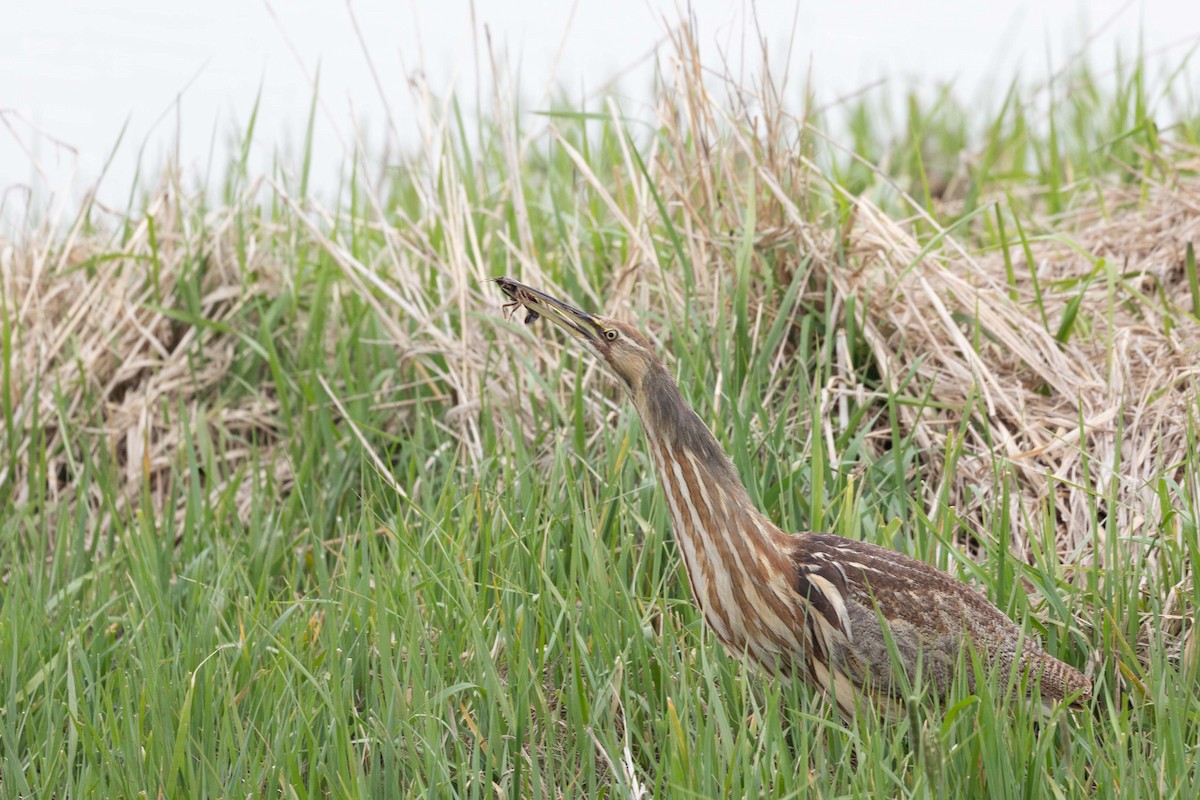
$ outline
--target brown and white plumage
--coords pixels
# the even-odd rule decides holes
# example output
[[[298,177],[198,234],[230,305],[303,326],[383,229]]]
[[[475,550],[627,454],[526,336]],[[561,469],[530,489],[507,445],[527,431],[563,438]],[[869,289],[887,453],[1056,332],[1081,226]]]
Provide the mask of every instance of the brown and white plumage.
[[[664,493],[694,600],[708,625],[727,648],[772,673],[797,676],[825,690],[848,715],[864,695],[888,707],[899,693],[900,678],[894,670],[893,648],[911,682],[919,677],[941,695],[951,687],[966,646],[970,643],[987,662],[1006,672],[1014,666],[1031,674],[1045,700],[1081,703],[1090,697],[1091,682],[1076,669],[1050,656],[984,597],[940,570],[889,549],[825,533],[786,534],[756,509],[727,455],[686,401],[648,341],[629,325],[585,312],[505,277],[496,281],[512,301],[529,309],[528,323],[545,315],[598,355],[621,380],[639,413]]]

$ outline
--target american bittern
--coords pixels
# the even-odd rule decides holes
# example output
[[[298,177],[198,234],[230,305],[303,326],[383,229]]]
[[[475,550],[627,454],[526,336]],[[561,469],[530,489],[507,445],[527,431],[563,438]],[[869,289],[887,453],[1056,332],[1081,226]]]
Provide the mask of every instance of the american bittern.
[[[757,509],[720,444],[687,402],[646,338],[627,324],[583,311],[506,277],[495,279],[514,307],[525,306],[528,324],[544,315],[598,356],[622,382],[640,417],[666,499],[695,603],[720,641],[735,655],[744,656],[771,673],[798,676],[828,692],[844,715],[851,715],[859,700],[867,697],[889,712],[902,684],[894,666],[902,666],[910,682],[920,676],[940,695],[949,689],[968,646],[1003,674],[1014,668],[1027,674],[1040,690],[1043,701],[1071,701],[1078,706],[1091,695],[1091,682],[1079,671],[1042,651],[1021,629],[980,594],[941,571],[915,559],[878,546],[825,533],[786,534]]]

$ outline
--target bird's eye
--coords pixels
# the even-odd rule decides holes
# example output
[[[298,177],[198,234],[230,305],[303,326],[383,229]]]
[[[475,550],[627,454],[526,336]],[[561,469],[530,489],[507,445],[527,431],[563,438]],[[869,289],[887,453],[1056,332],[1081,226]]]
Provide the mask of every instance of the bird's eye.
[[[618,337],[618,331],[614,329],[610,329],[605,332],[605,337],[610,341],[615,341]]]

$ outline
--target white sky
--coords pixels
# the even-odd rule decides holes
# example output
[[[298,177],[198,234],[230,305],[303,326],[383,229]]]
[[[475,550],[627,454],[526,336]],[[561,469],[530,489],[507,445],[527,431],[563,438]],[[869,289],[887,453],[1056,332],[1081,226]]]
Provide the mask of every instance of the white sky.
[[[128,128],[99,194],[107,202],[124,205],[144,145],[143,169],[152,173],[174,149],[201,181],[215,140],[217,169],[223,166],[229,135],[244,126],[260,87],[263,96],[252,166],[265,169],[277,151],[299,148],[318,66],[323,112],[317,133],[315,178],[331,184],[353,135],[352,117],[363,119],[373,142],[381,141],[385,110],[351,20],[354,12],[404,144],[415,141],[408,77],[419,71],[439,94],[454,84],[473,106],[475,67],[473,31],[486,27],[518,76],[529,111],[537,108],[547,83],[554,79],[579,97],[646,55],[665,34],[664,19],[678,19],[677,2],[658,0],[551,2],[544,0],[412,0],[408,2],[303,0],[181,2],[177,0],[44,0],[8,3],[0,16],[0,200],[9,216],[32,186],[44,197],[74,195],[93,184],[125,124]],[[1060,67],[1088,35],[1100,31],[1090,46],[1094,64],[1108,66],[1117,47],[1132,56],[1141,36],[1145,50],[1176,66],[1200,40],[1200,1],[1186,0],[1095,0],[1089,3],[1006,0],[867,0],[739,3],[726,0],[692,0],[706,60],[715,65],[721,52],[735,60],[744,37],[755,38],[750,8],[756,8],[759,28],[775,52],[782,54],[794,30],[792,86],[801,86],[810,63],[817,91],[828,99],[885,77],[893,89],[951,81],[966,101],[984,95],[992,78],[1004,85],[1015,76],[1033,79]],[[621,85],[634,95],[647,84],[648,64],[644,61]],[[557,73],[551,71],[562,44]]]

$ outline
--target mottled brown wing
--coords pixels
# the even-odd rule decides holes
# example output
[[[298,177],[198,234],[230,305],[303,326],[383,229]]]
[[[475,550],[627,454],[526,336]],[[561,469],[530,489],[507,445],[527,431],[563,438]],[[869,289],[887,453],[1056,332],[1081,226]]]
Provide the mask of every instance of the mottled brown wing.
[[[824,662],[809,665],[816,678],[823,669],[829,673],[821,683],[835,690],[839,674],[862,695],[894,697],[897,688],[891,646],[897,653],[910,681],[921,678],[943,694],[950,688],[961,655],[970,641],[983,657],[1006,671],[1017,658],[1040,677],[1042,694],[1054,700],[1078,693],[1090,696],[1090,682],[1075,669],[1049,656],[1012,621],[978,593],[947,574],[911,557],[877,546],[825,533],[804,533],[793,536],[797,591],[808,601],[811,611],[806,622],[814,645],[810,660]],[[891,648],[880,623],[880,616],[888,623]]]

